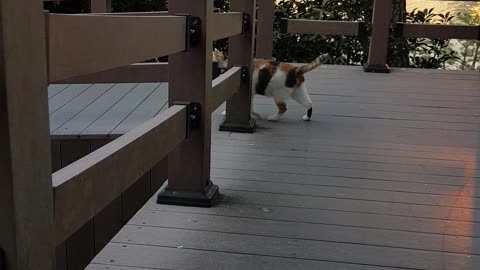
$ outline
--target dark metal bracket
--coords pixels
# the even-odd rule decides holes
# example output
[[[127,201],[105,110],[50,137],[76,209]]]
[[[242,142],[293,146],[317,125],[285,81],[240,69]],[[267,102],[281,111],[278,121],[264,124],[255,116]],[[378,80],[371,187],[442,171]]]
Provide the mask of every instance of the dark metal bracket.
[[[249,71],[248,67],[244,66],[241,66],[241,77],[243,81],[248,81],[248,80],[250,73],[249,75]]]
[[[242,33],[245,33],[249,31],[251,27],[251,18],[250,14],[246,13],[243,13],[242,28]]]
[[[199,43],[200,39],[201,31],[201,21],[199,17],[192,16],[187,14],[177,13],[176,12],[175,16],[184,16],[186,19],[186,29],[185,46],[185,50],[183,51],[188,51],[190,48],[195,46]]]
[[[189,136],[190,130],[195,128],[199,128],[201,123],[200,124],[201,116],[201,105],[198,103],[179,101],[173,103],[173,105],[182,105],[187,107],[187,111],[186,128],[187,132],[186,137],[187,139]]]

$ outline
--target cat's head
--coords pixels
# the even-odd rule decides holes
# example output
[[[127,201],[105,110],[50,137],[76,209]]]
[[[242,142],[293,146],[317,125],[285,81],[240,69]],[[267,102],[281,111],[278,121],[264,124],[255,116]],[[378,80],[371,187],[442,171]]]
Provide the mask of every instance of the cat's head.
[[[215,48],[213,52],[212,53],[212,60],[218,62],[218,64],[219,68],[224,69],[226,69],[228,65],[228,60],[227,60],[222,52]]]

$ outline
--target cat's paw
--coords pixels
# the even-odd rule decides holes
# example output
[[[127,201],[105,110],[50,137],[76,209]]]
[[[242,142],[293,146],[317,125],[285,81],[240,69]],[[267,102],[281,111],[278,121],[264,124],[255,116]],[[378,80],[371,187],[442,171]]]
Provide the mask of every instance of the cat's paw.
[[[226,111],[222,111],[221,115],[224,116],[226,116]]]
[[[305,115],[301,118],[305,121],[310,121],[310,117],[309,117],[306,115]]]
[[[273,116],[268,116],[267,120],[270,121],[274,121],[272,122],[277,121],[281,118],[280,117],[279,115],[271,115]]]
[[[250,116],[252,117],[250,118],[257,120],[258,119],[262,119],[262,116],[259,114],[255,112],[252,112]]]

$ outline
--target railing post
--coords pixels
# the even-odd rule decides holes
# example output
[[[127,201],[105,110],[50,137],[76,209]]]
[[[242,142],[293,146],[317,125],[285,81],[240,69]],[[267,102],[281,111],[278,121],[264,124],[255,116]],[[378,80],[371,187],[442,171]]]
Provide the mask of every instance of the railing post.
[[[157,203],[199,206],[207,207],[212,205],[218,196],[218,187],[210,181],[211,129],[211,113],[207,111],[207,95],[212,89],[212,66],[211,61],[213,44],[211,37],[211,21],[208,17],[213,14],[213,0],[169,0],[169,13],[189,14],[200,19],[201,23],[200,37],[198,44],[186,51],[169,56],[169,104],[171,105],[175,102],[193,102],[199,105],[201,112],[199,125],[189,132],[188,138],[168,155],[168,186],[159,193]]]
[[[387,59],[389,40],[390,23],[392,15],[392,0],[375,0],[374,2],[372,24],[372,34],[370,42],[368,62],[364,66],[364,70],[367,72],[374,72],[387,73],[389,72],[389,68],[387,64]]]
[[[0,268],[10,270],[23,270],[40,269],[51,270],[55,268],[54,224],[49,125],[47,87],[47,75],[44,15],[41,0],[1,0],[0,5],[0,199],[0,251],[5,260]]]
[[[248,19],[247,26],[242,34],[229,38],[229,67],[233,66],[240,65],[246,68],[247,71],[239,91],[226,101],[226,116],[224,121],[220,127],[220,131],[227,131],[247,133],[251,133],[255,131],[255,120],[250,117],[252,108],[252,96],[251,83],[252,65],[254,42],[256,4],[256,0],[230,0],[230,8],[232,12],[244,12]]]
[[[90,3],[91,13],[106,13],[111,12],[111,0],[90,0]]]
[[[273,50],[273,28],[274,22],[275,4],[275,0],[258,0],[257,30],[256,45],[256,58],[271,59]]]

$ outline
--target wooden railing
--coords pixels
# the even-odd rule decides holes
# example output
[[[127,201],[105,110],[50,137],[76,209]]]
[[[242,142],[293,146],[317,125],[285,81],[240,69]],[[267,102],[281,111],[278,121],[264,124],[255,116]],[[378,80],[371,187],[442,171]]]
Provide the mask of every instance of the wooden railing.
[[[213,0],[169,0],[169,13],[161,12],[109,14],[107,6],[96,0],[95,14],[72,15],[43,13],[40,0],[1,0],[0,5],[0,156],[0,251],[0,267],[8,269],[54,269],[54,247],[62,242],[116,198],[162,158],[168,155],[168,185],[160,192],[157,201],[161,203],[202,206],[211,206],[218,197],[218,188],[210,180],[211,113],[226,100],[227,115],[219,130],[242,132],[254,132],[256,123],[250,117],[252,96],[251,81],[256,11],[256,0],[231,0],[231,13],[214,13]],[[47,83],[86,79],[93,74],[110,82],[117,77],[138,74],[137,81],[169,81],[169,109],[147,122],[85,157],[51,175],[47,93]],[[386,62],[392,5],[391,0],[375,0],[371,33],[369,59],[365,66],[366,71],[389,72]],[[479,39],[479,27],[432,25],[395,24],[398,37],[462,38]],[[344,22],[287,20],[284,25],[287,32],[333,35],[362,36],[364,32],[363,22]],[[273,0],[260,0],[258,10],[265,13],[259,16],[257,56],[267,58],[271,57],[273,14]],[[213,40],[229,38],[229,70],[212,82],[211,52]],[[138,64],[139,62],[166,55],[170,56],[168,64]]]
[[[78,15],[50,14],[47,28],[48,44],[49,81],[58,81],[76,76],[94,73],[139,62],[143,60],[184,51],[186,47],[186,16],[161,16],[89,15]],[[142,44],[141,50],[137,48]]]
[[[87,156],[56,172],[52,176],[53,180],[55,211],[55,238],[57,246],[65,240],[110,203],[175,148],[187,138],[187,105],[174,105],[161,114]]]
[[[72,15],[43,13],[37,0],[5,0],[0,3],[1,44],[0,48],[2,77],[0,91],[0,143],[2,147],[0,153],[2,179],[0,183],[0,208],[2,216],[0,243],[6,269],[54,269],[54,247],[61,244],[108,205],[162,159],[168,155],[168,186],[158,194],[158,203],[203,206],[212,206],[218,197],[218,188],[210,180],[211,113],[226,101],[229,115],[221,126],[222,130],[253,132],[255,122],[250,118],[252,61],[255,23],[256,0],[231,0],[231,13],[213,13],[213,1],[181,0],[169,0],[169,12]],[[151,68],[149,64],[136,63],[169,54],[169,64],[160,66],[163,71],[168,66],[169,98],[170,108],[149,121],[53,174],[50,173],[50,150],[46,82],[58,82],[103,73],[105,77],[134,72],[138,67]],[[230,38],[229,52],[231,68],[212,82],[212,41],[223,38]],[[149,76],[153,81],[160,65],[155,65]],[[19,24],[3,24],[14,18],[23,18]]]

